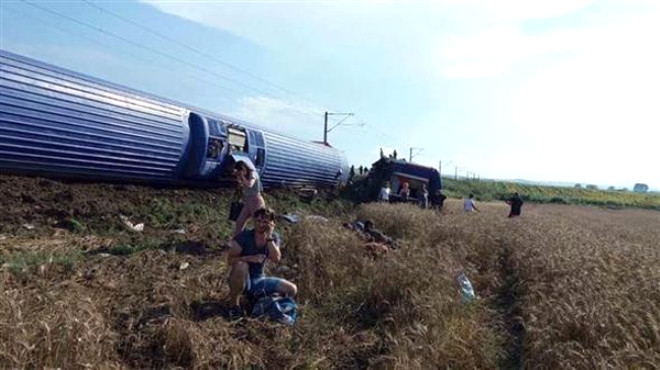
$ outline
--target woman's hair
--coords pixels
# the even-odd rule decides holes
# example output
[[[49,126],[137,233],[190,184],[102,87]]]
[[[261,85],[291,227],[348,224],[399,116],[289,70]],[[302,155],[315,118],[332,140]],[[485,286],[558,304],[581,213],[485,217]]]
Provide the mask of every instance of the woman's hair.
[[[240,171],[247,170],[245,171],[250,172],[252,171],[250,167],[244,162],[243,161],[239,161],[235,164],[234,169],[234,171]]]
[[[267,216],[269,220],[274,221],[276,216],[276,215],[275,211],[271,208],[265,208],[263,207],[256,210],[253,215],[254,218],[257,218],[263,215]]]

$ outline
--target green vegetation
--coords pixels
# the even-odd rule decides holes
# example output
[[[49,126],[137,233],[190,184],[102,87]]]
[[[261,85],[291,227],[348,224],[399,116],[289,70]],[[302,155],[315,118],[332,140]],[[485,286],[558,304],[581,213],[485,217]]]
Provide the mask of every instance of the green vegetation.
[[[44,251],[31,252],[20,252],[4,258],[0,261],[7,264],[9,271],[15,274],[19,274],[30,271],[36,270],[39,266],[50,265],[62,266],[65,271],[71,271],[74,265],[78,262],[82,260],[82,253],[79,251],[75,251],[68,253],[48,253]]]
[[[486,201],[505,200],[509,198],[513,192],[519,192],[525,201],[536,203],[549,203],[603,206],[613,208],[619,208],[630,207],[660,210],[660,195],[652,193],[637,193],[626,191],[601,190],[590,188],[576,187],[572,188],[531,185],[505,182],[464,180],[455,180],[443,177],[443,186],[445,194],[449,197],[462,198],[472,192],[477,200]]]

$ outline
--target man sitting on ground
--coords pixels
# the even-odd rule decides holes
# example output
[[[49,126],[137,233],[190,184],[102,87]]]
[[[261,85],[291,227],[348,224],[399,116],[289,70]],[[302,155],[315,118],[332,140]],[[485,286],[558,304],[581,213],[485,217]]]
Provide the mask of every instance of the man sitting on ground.
[[[269,259],[277,263],[281,258],[280,243],[280,236],[274,231],[275,223],[275,214],[272,209],[260,208],[253,215],[254,225],[253,229],[241,231],[232,241],[228,257],[228,265],[232,267],[229,278],[230,292],[229,298],[232,305],[229,313],[231,318],[236,318],[242,316],[242,311],[240,307],[240,298],[244,294],[254,297],[261,295],[271,295],[275,293],[280,293],[287,296],[294,296],[297,292],[297,286],[284,279],[265,276],[264,271],[265,262]]]

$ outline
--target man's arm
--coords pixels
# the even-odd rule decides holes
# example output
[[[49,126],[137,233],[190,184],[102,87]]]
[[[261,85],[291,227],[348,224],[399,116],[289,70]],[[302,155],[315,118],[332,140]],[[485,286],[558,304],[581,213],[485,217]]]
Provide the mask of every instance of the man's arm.
[[[268,239],[267,243],[268,253],[268,258],[273,261],[278,263],[281,259],[280,242],[280,238],[273,235],[272,237]]]
[[[262,254],[246,256],[241,256],[242,248],[236,240],[232,240],[230,244],[230,248],[227,259],[228,265],[233,266],[236,262],[240,261],[250,263],[262,263],[266,257],[266,256]]]
[[[233,264],[241,259],[240,255],[242,251],[242,247],[234,240],[233,239],[230,243],[230,248],[227,259],[228,265],[233,266]]]

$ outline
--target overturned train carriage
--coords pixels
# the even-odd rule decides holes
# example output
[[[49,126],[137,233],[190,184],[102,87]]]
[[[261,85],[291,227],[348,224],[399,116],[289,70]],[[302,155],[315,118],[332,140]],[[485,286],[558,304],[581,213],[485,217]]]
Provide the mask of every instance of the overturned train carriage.
[[[245,161],[259,173],[265,187],[288,186],[334,187],[346,181],[348,175],[346,159],[337,149],[321,144],[303,141],[225,116],[194,108],[63,69],[0,50],[0,172],[28,175],[114,181],[195,185],[209,186],[231,181],[231,170],[236,161]]]

